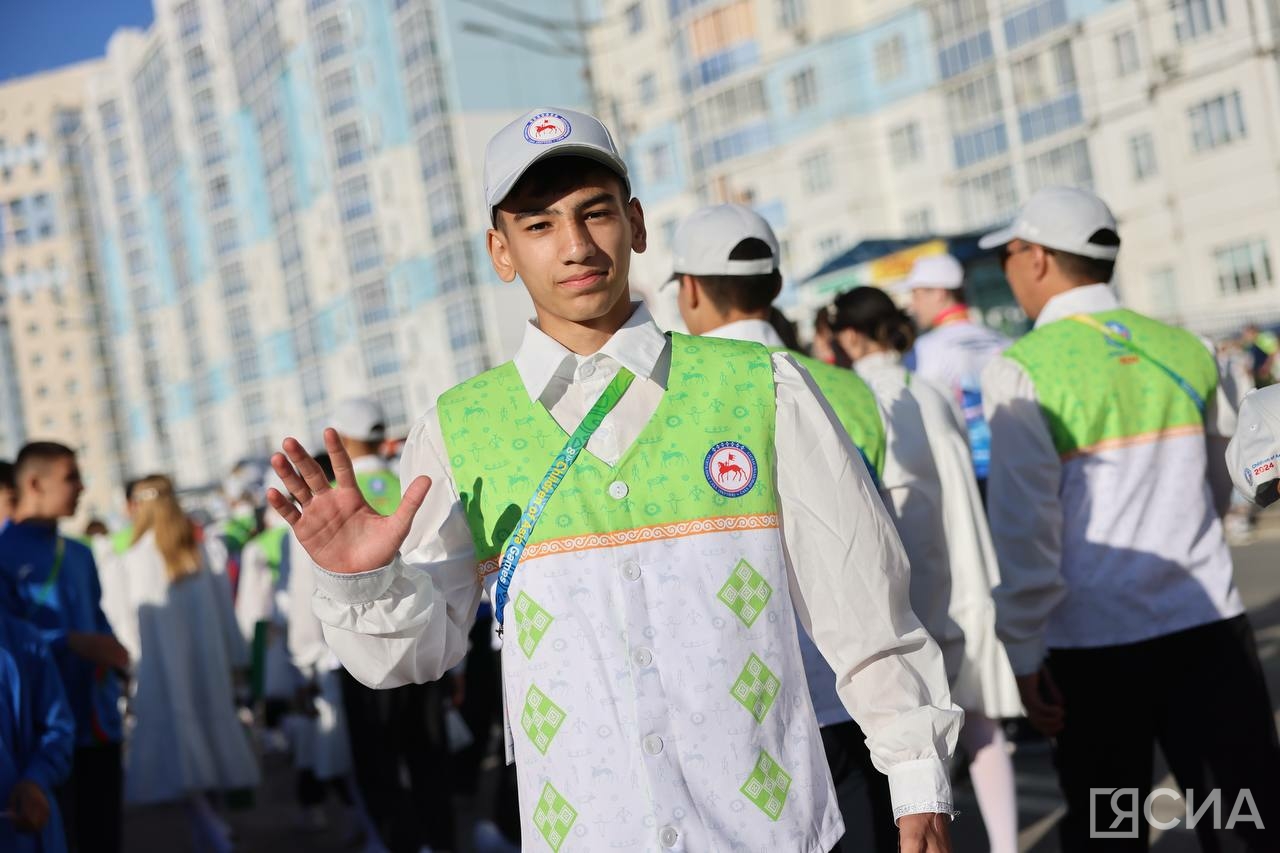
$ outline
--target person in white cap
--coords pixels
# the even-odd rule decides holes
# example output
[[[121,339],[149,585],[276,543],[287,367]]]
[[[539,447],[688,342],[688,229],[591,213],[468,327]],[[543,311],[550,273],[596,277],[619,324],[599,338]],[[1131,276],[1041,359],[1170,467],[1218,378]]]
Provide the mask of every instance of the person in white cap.
[[[953,255],[943,254],[923,257],[917,260],[907,278],[895,288],[898,293],[910,293],[910,311],[921,328],[927,330],[918,337],[906,361],[917,374],[948,390],[964,419],[979,489],[984,495],[990,460],[990,433],[983,414],[980,386],[981,371],[989,361],[1009,346],[1010,341],[994,329],[972,322],[964,293],[964,268]]]
[[[1227,447],[1227,464],[1237,492],[1252,503],[1265,508],[1280,499],[1280,386],[1270,386],[1245,395],[1240,407],[1237,430]]]
[[[1248,791],[1258,819],[1234,821],[1235,832],[1254,850],[1276,850],[1280,819],[1276,768],[1280,766],[1280,748],[1252,632],[1232,576],[1232,562],[1219,518],[1230,492],[1221,455],[1235,415],[1219,384],[1216,360],[1207,345],[1190,334],[1123,308],[1109,285],[1120,243],[1116,221],[1103,201],[1088,191],[1052,187],[1034,194],[1009,227],[982,238],[981,247],[997,250],[1015,296],[1036,327],[985,369],[981,388],[992,433],[989,515],[1003,582],[996,592],[997,622],[1033,725],[1055,738],[1055,759],[1068,809],[1060,827],[1064,850],[1144,849],[1150,828],[1139,820],[1139,837],[1126,842],[1091,837],[1091,788],[1136,788],[1140,804],[1152,787],[1153,751],[1157,743],[1184,791],[1219,789],[1226,804]],[[1207,849],[1218,849],[1211,820],[1196,826]]]
[[[759,343],[776,352],[787,348],[774,323],[772,304],[782,288],[778,240],[767,220],[743,205],[727,204],[702,208],[683,221],[673,237],[673,281],[678,287],[677,303],[686,328],[694,335]],[[838,849],[844,853],[897,850],[888,781],[873,765],[864,734],[850,716],[837,695],[834,673],[808,634],[800,630],[799,639],[806,676],[846,830]],[[819,389],[878,482],[883,478],[887,438],[881,411],[871,391],[856,374],[792,352]],[[939,635],[920,610],[915,610],[936,640]],[[912,566],[912,593],[920,575]]]
[[[522,279],[538,312],[515,359],[451,389],[412,430],[404,453],[404,502],[393,518],[379,518],[360,496],[349,461],[331,429],[325,435],[339,484],[332,490],[299,442],[288,438],[272,462],[301,507],[271,496],[319,567],[315,608],[332,649],[369,685],[392,685],[435,678],[462,658],[483,585],[490,588],[505,635],[503,670],[510,744],[518,766],[524,849],[561,851],[774,849],[826,853],[844,833],[800,661],[794,613],[797,609],[837,674],[841,697],[867,733],[877,765],[888,774],[902,843],[908,853],[949,850],[950,790],[946,769],[962,714],[949,701],[940,652],[909,609],[906,558],[868,472],[791,357],[753,344],[662,334],[628,290],[630,254],[646,249],[645,219],[611,136],[595,117],[565,109],[537,109],[508,124],[490,141],[485,160],[490,260],[502,280]]]

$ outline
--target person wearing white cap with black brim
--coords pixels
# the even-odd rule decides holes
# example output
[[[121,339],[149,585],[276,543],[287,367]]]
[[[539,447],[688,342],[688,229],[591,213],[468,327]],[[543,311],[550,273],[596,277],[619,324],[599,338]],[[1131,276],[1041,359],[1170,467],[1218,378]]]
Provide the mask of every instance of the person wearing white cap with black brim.
[[[1280,386],[1270,386],[1245,395],[1240,406],[1237,429],[1228,446],[1227,463],[1237,492],[1252,503],[1265,508],[1280,499]]]
[[[1153,751],[1157,743],[1183,789],[1206,795],[1214,787],[1230,805],[1247,789],[1256,819],[1234,821],[1234,832],[1254,850],[1278,850],[1280,748],[1253,636],[1233,579],[1232,561],[1219,519],[1230,493],[1222,453],[1236,416],[1220,386],[1215,358],[1206,344],[1193,335],[1123,308],[1109,285],[1120,244],[1116,220],[1101,199],[1086,190],[1051,188],[1035,193],[1010,226],[981,239],[982,248],[997,249],[1013,293],[1036,327],[984,370],[982,390],[993,441],[987,503],[1003,581],[996,591],[997,623],[1033,724],[1055,739],[1055,758],[1068,809],[1060,827],[1064,850],[1144,849],[1150,828],[1140,820],[1138,838],[1123,841],[1092,836],[1091,789],[1138,788],[1140,804],[1152,787]],[[1204,843],[1217,850],[1215,832],[1207,819],[1196,827]],[[1104,830],[1116,819],[1107,808]]]
[[[948,390],[966,426],[975,471],[980,491],[984,493],[990,460],[990,435],[982,409],[980,378],[983,369],[989,361],[1009,346],[1010,341],[997,331],[972,321],[964,292],[965,271],[959,260],[948,254],[922,256],[914,264],[907,278],[894,288],[895,292],[910,294],[910,312],[923,331],[904,361],[920,376]]]
[[[772,849],[827,853],[844,832],[800,662],[794,613],[797,608],[838,675],[839,694],[867,732],[877,764],[888,776],[904,852],[948,852],[951,796],[946,770],[962,715],[949,701],[940,652],[909,609],[907,561],[870,477],[792,358],[749,343],[664,335],[629,291],[630,256],[647,248],[644,217],[610,133],[594,116],[546,107],[521,116],[494,135],[484,156],[490,260],[502,281],[523,280],[538,313],[514,359],[450,390],[410,432],[401,465],[407,487],[397,515],[379,519],[360,496],[349,461],[331,429],[325,437],[339,485],[331,490],[302,446],[290,438],[272,461],[301,508],[271,496],[319,567],[315,607],[331,646],[349,669],[369,684],[387,686],[435,678],[463,658],[481,592],[489,587],[504,634],[503,665],[509,752],[517,762],[524,849],[557,851]]]

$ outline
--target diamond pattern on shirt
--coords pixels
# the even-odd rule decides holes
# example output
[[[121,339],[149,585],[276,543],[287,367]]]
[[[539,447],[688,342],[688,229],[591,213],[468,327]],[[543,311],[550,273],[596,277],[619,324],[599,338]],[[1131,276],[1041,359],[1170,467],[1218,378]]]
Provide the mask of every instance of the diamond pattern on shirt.
[[[740,675],[731,688],[732,696],[745,707],[758,723],[762,723],[780,691],[780,680],[765,664],[762,660],[753,653],[749,658]]]
[[[577,811],[553,788],[551,784],[547,782],[533,812],[533,824],[553,851],[558,851],[564,842],[578,815]]]
[[[746,560],[742,558],[718,593],[718,598],[730,608],[747,627],[751,627],[762,611],[772,595],[772,588],[765,579]]]
[[[540,690],[535,686],[531,685],[528,692],[521,719],[521,725],[535,747],[541,753],[545,755],[552,741],[566,718],[565,712]]]
[[[518,631],[518,644],[527,657],[531,658],[554,620],[550,614],[528,595],[521,591],[515,602],[515,609]]]
[[[784,807],[791,782],[791,778],[766,751],[762,751],[752,773],[740,790],[749,800],[759,808],[773,821],[778,820]]]

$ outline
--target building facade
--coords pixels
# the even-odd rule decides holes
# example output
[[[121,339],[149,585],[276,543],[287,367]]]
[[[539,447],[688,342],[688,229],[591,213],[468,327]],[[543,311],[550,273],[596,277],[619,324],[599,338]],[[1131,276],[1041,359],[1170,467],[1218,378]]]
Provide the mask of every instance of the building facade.
[[[642,287],[661,281],[668,274],[670,236],[679,218],[700,204],[734,200],[752,204],[775,225],[784,244],[786,272],[799,281],[842,250],[867,239],[969,233],[1001,223],[1036,189],[1049,185],[1089,186],[1108,200],[1120,221],[1124,244],[1116,282],[1133,307],[1213,333],[1229,332],[1249,319],[1280,321],[1280,301],[1272,260],[1280,249],[1280,164],[1273,155],[1280,122],[1276,43],[1278,5],[1268,0],[1055,0],[941,0],[856,4],[835,0],[606,0],[592,40],[595,75],[618,123],[650,221],[654,246],[636,272]],[[804,302],[803,285],[788,297]]]
[[[119,31],[89,84],[84,118],[115,373],[121,387],[123,444],[130,471],[170,470],[187,489],[217,483],[239,458],[266,456],[286,434],[315,443],[337,401],[356,394],[376,396],[387,410],[390,430],[401,434],[446,388],[507,356],[516,330],[530,312],[522,287],[498,285],[488,262],[480,173],[485,142],[494,130],[552,93],[561,106],[582,107],[588,100],[582,45],[555,39],[545,24],[573,22],[577,9],[569,0],[542,3],[532,21],[506,14],[504,4],[458,0],[156,0],[154,24],[145,32]]]
[[[76,449],[86,489],[79,512],[83,517],[108,514],[116,502],[122,469],[113,378],[107,367],[107,343],[102,334],[103,305],[82,159],[84,86],[97,67],[90,63],[0,85],[0,453],[10,460],[25,440],[53,440]]]

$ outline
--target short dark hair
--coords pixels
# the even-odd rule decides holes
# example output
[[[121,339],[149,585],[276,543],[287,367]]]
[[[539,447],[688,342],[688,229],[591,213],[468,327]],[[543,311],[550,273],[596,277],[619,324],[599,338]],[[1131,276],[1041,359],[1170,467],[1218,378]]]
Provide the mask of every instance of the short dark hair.
[[[1047,252],[1055,257],[1059,268],[1065,276],[1080,284],[1109,283],[1114,276],[1116,263],[1114,259],[1099,259],[1047,248]],[[1088,239],[1090,244],[1106,247],[1120,247],[1120,237],[1113,229],[1099,229]]]
[[[38,441],[26,444],[19,452],[14,463],[13,479],[15,483],[15,489],[20,495],[23,480],[34,470],[41,470],[57,460],[65,458],[76,459],[76,454],[72,449],[60,443],[48,441]]]
[[[566,191],[587,181],[592,175],[603,174],[609,176],[616,184],[618,196],[623,206],[630,200],[627,183],[623,177],[607,166],[594,160],[579,156],[566,155],[546,159],[535,164],[526,171],[504,199],[494,207],[499,211],[507,199],[526,192],[536,195],[548,194],[557,190]],[[494,224],[501,226],[503,221],[494,210]]]
[[[14,464],[6,460],[0,460],[0,489],[15,490],[15,468]]]
[[[713,306],[723,315],[735,310],[745,312],[760,312],[770,307],[781,290],[782,280],[780,271],[776,269],[769,273],[742,275],[693,276],[706,293]],[[729,260],[763,260],[774,258],[773,251],[763,240],[756,238],[747,238],[738,243],[730,253]]]

